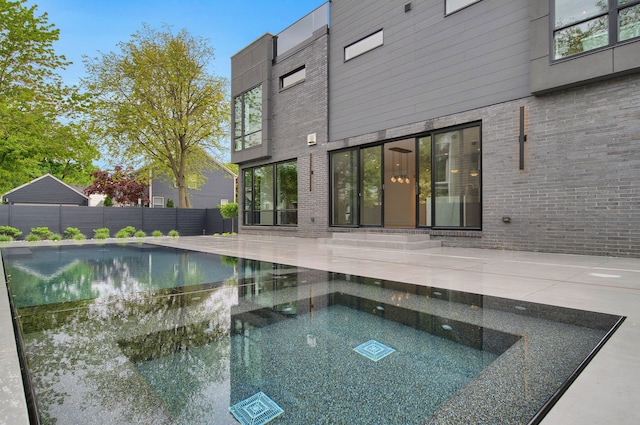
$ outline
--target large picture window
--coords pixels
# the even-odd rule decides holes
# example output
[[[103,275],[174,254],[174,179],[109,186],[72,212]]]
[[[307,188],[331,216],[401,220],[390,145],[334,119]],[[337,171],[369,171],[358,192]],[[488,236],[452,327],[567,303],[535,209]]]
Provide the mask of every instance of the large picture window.
[[[390,141],[383,144],[332,152],[330,156],[331,196],[331,226],[382,226],[386,228],[404,228],[427,227],[450,229],[481,229],[481,127],[479,123],[473,123],[468,125],[435,131],[412,138]]]
[[[262,86],[260,85],[234,98],[234,151],[240,151],[262,144]]]
[[[553,27],[554,60],[609,46],[635,38],[640,37],[640,0],[586,0],[582,1],[568,0],[554,0],[553,15],[554,22]]]
[[[274,225],[297,225],[297,162],[295,160],[251,168],[243,170],[244,185],[243,220],[244,225],[263,225],[267,226]]]

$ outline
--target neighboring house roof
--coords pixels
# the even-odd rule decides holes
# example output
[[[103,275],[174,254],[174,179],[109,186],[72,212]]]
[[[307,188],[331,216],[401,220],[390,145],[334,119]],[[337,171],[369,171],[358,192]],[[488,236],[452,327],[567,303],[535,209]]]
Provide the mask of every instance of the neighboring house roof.
[[[1,199],[7,202],[17,204],[56,204],[79,205],[88,205],[89,197],[68,184],[67,184],[50,174],[46,174],[11,190],[2,195]]]

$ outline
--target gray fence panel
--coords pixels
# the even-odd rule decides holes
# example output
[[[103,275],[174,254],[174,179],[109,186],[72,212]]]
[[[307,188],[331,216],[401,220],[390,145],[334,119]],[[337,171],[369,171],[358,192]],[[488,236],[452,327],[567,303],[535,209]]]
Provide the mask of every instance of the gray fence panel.
[[[165,236],[172,230],[178,230],[177,221],[177,209],[144,208],[143,225],[143,230],[149,235],[151,235],[153,231],[161,231]]]
[[[178,209],[178,231],[180,235],[189,236],[201,235],[206,234],[206,210],[202,209],[195,210],[191,209]]]
[[[22,231],[24,237],[30,233],[30,229],[34,227],[47,227],[53,232],[62,234],[67,227],[76,227],[88,238],[93,238],[95,229],[104,227],[108,228],[112,237],[121,229],[127,226],[133,226],[138,230],[142,229],[150,236],[154,230],[160,230],[165,235],[172,230],[177,230],[180,235],[187,236],[221,233],[232,231],[231,220],[223,220],[219,209],[166,209],[102,207],[24,205],[0,205],[0,224],[15,227]],[[237,220],[234,220],[234,231],[237,231]]]
[[[73,227],[77,228],[88,238],[92,238],[94,235],[94,230],[103,227],[104,221],[104,209],[102,208],[74,207],[61,207],[61,222],[62,232],[69,227]]]
[[[31,228],[38,227],[48,227],[52,232],[62,234],[60,219],[61,206],[43,206],[11,205],[11,226],[20,229],[23,233],[22,237],[26,237],[31,232]]]
[[[142,228],[142,208],[110,207],[104,209],[105,217],[104,222],[105,226],[111,230],[111,236],[114,236],[121,229],[128,226],[132,226],[137,230]]]

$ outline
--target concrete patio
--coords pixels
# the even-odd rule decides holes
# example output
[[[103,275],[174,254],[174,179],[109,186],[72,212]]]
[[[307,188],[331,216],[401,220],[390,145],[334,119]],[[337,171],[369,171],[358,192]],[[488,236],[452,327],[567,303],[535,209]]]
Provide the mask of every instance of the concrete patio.
[[[640,396],[640,369],[638,362],[640,347],[640,259],[438,247],[426,249],[402,250],[328,245],[314,239],[243,235],[228,237],[204,236],[154,239],[148,237],[147,242],[157,244],[266,261],[471,292],[528,301],[627,316],[626,320],[542,421],[543,425],[590,424],[640,424],[640,410],[634,406]],[[28,423],[17,363],[6,290],[2,275],[0,289],[0,402],[0,423],[21,425]]]

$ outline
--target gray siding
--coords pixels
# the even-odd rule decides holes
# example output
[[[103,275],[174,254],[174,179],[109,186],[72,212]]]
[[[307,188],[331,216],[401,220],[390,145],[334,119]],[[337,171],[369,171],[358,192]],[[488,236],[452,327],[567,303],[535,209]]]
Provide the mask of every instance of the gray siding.
[[[35,180],[3,196],[8,203],[56,204],[77,205],[88,205],[88,198],[79,193],[58,180],[48,175],[46,175],[41,178]]]
[[[221,204],[221,199],[226,199],[230,202],[234,202],[234,196],[235,186],[234,175],[222,169],[217,169],[206,172],[207,181],[198,189],[188,189],[189,197],[191,203],[191,207],[196,209],[213,208]],[[171,183],[162,178],[155,178],[152,183],[152,191],[151,196],[164,196],[164,205],[165,207],[168,199],[172,199],[176,207],[178,203],[178,189]]]
[[[444,2],[440,0],[412,1],[412,11],[404,13],[404,2],[359,2],[338,0],[331,3],[330,97],[330,138],[332,142],[362,134],[529,96],[529,0],[482,1],[444,18]],[[376,31],[384,28],[384,45],[344,63],[343,51],[344,47]]]

